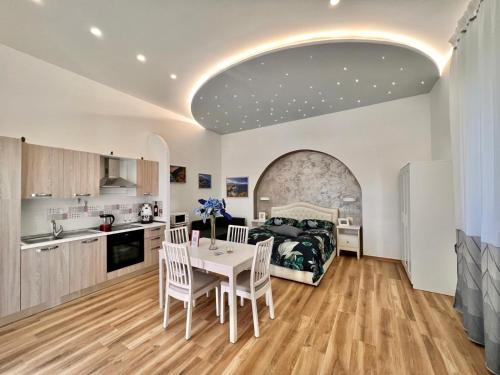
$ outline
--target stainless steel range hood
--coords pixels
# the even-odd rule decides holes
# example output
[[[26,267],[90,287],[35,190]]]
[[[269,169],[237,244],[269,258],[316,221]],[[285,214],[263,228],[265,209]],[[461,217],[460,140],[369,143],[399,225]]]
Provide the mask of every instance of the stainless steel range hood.
[[[136,184],[120,176],[120,159],[109,157],[105,157],[104,162],[104,177],[100,181],[100,188],[132,188],[136,187]]]

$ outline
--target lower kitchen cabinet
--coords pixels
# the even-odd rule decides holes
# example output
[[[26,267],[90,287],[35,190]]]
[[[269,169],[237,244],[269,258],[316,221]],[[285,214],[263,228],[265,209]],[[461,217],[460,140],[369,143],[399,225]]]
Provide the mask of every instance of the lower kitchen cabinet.
[[[21,309],[26,309],[44,303],[57,301],[60,297],[69,294],[69,243],[65,243],[56,245],[23,250],[21,252]]]
[[[165,239],[165,226],[160,226],[162,227],[158,227],[145,230],[144,237],[145,266],[151,266],[159,263],[159,259],[158,252],[162,247],[162,243]]]
[[[93,286],[102,282],[106,281],[107,277],[106,262],[106,237],[93,238],[71,242],[69,244],[70,293]]]

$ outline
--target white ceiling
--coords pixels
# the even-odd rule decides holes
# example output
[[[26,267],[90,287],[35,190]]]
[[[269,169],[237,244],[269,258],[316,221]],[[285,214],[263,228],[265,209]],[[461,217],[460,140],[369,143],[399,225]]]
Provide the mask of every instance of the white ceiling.
[[[208,74],[227,67],[219,64],[226,61],[236,62],[235,56],[263,45],[304,34],[335,32],[365,36],[371,33],[416,41],[432,53],[434,60],[444,60],[451,50],[447,41],[469,0],[344,0],[336,7],[330,7],[326,0],[149,0],[0,0],[0,42],[4,44],[170,110],[192,120],[190,98],[207,78]],[[104,32],[101,40],[88,33],[90,26],[96,26]],[[138,53],[146,55],[147,63],[141,63],[135,59]],[[168,78],[173,72],[179,77],[175,80]]]

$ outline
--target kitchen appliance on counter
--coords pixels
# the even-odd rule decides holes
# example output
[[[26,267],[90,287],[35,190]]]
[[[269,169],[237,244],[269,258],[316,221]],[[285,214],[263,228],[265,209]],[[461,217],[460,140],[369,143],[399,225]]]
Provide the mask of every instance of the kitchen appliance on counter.
[[[144,229],[136,230],[107,235],[107,272],[111,272],[123,268],[136,264],[144,262]]]
[[[103,218],[103,223],[99,225],[99,230],[104,232],[108,232],[112,230],[112,226],[115,220],[115,219],[114,215],[110,214],[100,214],[99,216],[102,220]]]
[[[153,209],[150,203],[144,203],[141,208],[139,215],[141,218],[141,223],[143,224],[152,223],[154,220]]]
[[[182,226],[187,225],[189,220],[188,215],[186,212],[175,212],[170,214],[170,223],[171,227]]]

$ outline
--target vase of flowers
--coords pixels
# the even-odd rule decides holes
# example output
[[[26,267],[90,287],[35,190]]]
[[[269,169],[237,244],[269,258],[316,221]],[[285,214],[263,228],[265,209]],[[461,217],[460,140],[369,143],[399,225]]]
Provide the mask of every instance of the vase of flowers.
[[[231,215],[226,212],[226,203],[224,199],[209,198],[208,200],[200,199],[198,201],[202,206],[195,210],[195,214],[201,217],[204,223],[205,223],[207,219],[210,219],[211,229],[211,240],[209,248],[211,250],[217,249],[216,242],[216,235],[215,230],[217,217],[224,217],[227,221],[232,219]]]

